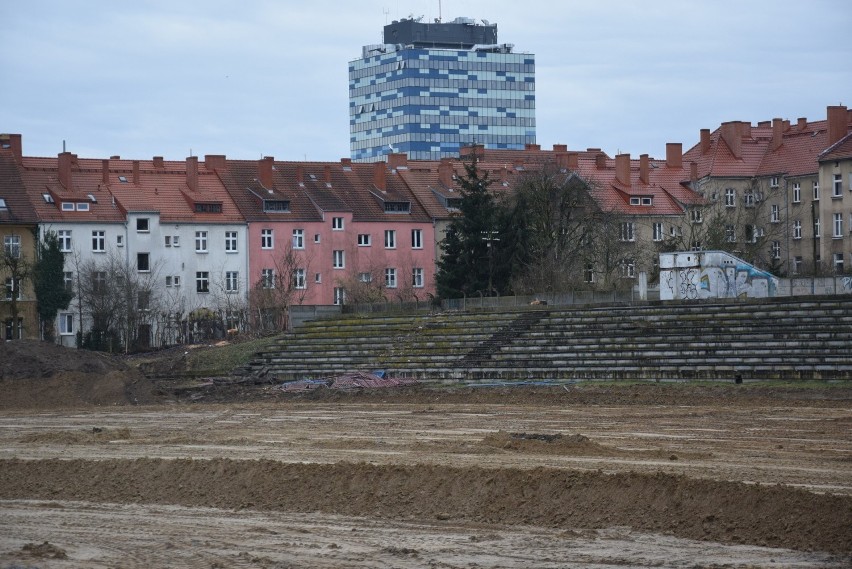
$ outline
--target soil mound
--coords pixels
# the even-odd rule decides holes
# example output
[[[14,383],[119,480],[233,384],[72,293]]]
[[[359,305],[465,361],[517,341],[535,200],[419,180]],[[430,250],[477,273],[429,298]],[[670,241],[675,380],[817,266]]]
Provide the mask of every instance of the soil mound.
[[[118,357],[92,351],[72,349],[34,340],[21,340],[0,343],[0,388],[4,396],[0,399],[0,409],[49,408],[82,405],[109,405],[148,404],[157,402],[154,385],[138,370],[127,365]]]

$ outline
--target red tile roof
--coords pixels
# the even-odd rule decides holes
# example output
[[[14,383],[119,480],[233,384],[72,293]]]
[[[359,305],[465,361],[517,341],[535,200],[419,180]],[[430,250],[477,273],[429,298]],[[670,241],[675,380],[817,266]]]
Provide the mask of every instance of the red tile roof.
[[[5,203],[6,208],[0,208],[0,224],[36,224],[38,220],[35,209],[30,201],[29,197],[24,190],[24,185],[19,173],[15,158],[10,150],[0,149],[0,197]]]

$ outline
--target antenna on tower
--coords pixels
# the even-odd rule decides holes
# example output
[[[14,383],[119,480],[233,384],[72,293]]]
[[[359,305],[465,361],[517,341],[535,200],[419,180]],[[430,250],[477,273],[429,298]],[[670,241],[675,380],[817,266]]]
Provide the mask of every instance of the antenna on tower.
[[[387,7],[383,7],[383,13],[385,16],[385,25],[389,24],[388,23],[388,20],[389,10]]]
[[[442,20],[442,5],[441,0],[438,1],[439,7],[439,13],[438,22],[439,24]]]

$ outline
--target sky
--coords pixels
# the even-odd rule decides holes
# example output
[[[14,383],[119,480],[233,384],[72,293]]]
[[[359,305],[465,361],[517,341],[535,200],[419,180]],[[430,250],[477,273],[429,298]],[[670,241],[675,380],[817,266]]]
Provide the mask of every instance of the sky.
[[[537,142],[545,149],[561,143],[573,150],[597,147],[612,155],[626,153],[664,158],[666,142],[682,142],[685,150],[698,142],[700,128],[716,129],[723,121],[742,120],[754,123],[774,118],[822,120],[829,105],[852,105],[852,4],[847,0],[684,0],[581,2],[570,0],[316,0],[296,2],[291,0],[0,0],[0,132],[22,134],[25,156],[54,156],[65,148],[81,157],[144,159],[157,155],[173,161],[208,154],[225,154],[228,158],[335,161],[349,156],[348,62],[360,57],[362,45],[382,43],[382,27],[395,19],[424,16],[424,21],[465,17],[497,23],[499,43],[514,43],[516,52],[535,53]]]

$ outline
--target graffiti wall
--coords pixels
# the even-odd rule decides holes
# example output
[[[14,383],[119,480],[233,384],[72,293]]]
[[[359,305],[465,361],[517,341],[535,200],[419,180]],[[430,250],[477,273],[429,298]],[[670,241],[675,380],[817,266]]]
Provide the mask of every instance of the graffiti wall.
[[[660,300],[693,300],[709,298],[763,298],[777,296],[779,280],[768,272],[761,270],[730,254],[719,251],[706,251],[704,252],[677,252],[660,254]]]

